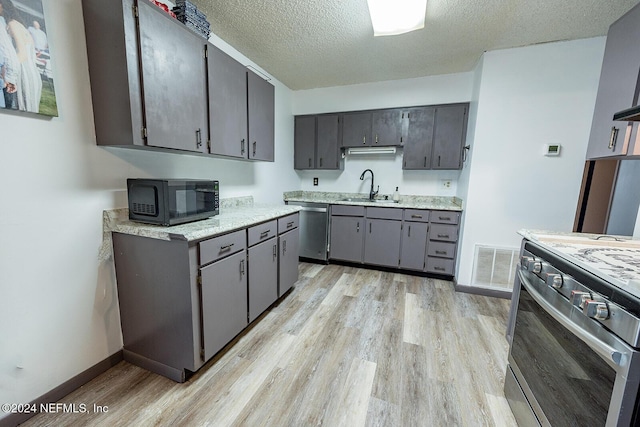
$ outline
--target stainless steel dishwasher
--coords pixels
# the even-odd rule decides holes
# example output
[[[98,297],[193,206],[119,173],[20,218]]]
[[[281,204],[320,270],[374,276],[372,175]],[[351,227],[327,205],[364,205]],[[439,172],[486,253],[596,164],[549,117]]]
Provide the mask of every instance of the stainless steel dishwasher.
[[[286,204],[301,207],[299,222],[300,249],[298,254],[302,258],[307,258],[327,262],[328,258],[328,236],[329,214],[328,204],[304,202],[295,202],[291,201]]]

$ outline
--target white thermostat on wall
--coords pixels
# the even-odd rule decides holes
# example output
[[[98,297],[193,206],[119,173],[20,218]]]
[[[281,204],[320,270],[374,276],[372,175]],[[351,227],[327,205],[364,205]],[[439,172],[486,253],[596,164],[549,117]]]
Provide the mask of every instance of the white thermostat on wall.
[[[547,156],[559,156],[560,154],[561,149],[561,145],[559,144],[545,144],[545,148],[544,155]]]

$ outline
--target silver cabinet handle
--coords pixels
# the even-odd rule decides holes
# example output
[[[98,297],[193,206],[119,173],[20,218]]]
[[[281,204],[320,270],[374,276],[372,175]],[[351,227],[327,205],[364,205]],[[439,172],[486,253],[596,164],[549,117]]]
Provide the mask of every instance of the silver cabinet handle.
[[[257,156],[256,155],[257,146],[257,142],[255,140],[253,143],[253,157]]]
[[[291,222],[288,222],[286,227],[287,229],[292,227],[294,223],[294,221],[289,221]]]
[[[608,143],[608,148],[614,150],[615,148],[618,132],[618,128],[614,127],[612,127],[609,144]]]
[[[440,255],[446,255],[446,251],[443,251],[435,250],[435,254]]]
[[[424,160],[424,162],[423,167],[425,167],[426,169],[427,163],[427,158],[425,155]]]
[[[283,240],[283,256],[286,252],[286,245],[287,241],[285,240]]]
[[[603,358],[609,360],[616,365],[623,366],[626,362],[626,354],[621,352],[607,344],[599,340],[592,335],[585,331],[573,322],[556,308],[544,299],[540,293],[532,286],[519,269],[518,271],[518,277],[521,283],[535,301],[550,315],[557,321],[580,339]]]
[[[319,160],[319,166],[322,167],[323,165],[323,160],[322,156]]]
[[[378,134],[376,134],[375,137],[375,142],[377,145],[378,141]]]
[[[359,232],[360,228],[360,225],[358,221],[357,223],[357,227],[356,231]]]
[[[451,219],[451,217],[445,217],[439,216],[439,220],[445,220],[450,221]]]
[[[424,217],[421,215],[417,215],[413,214],[412,213],[411,218],[417,219],[421,219]]]
[[[202,141],[201,130],[200,128],[196,130],[196,142],[197,148],[200,148],[202,145]]]
[[[366,136],[367,135],[363,136],[363,145],[366,144]]]
[[[312,159],[310,157],[308,160],[308,167],[311,168],[311,163]]]
[[[221,247],[220,250],[220,252],[223,252],[231,249],[234,245],[234,243],[232,243]]]
[[[451,237],[447,234],[437,234],[437,237],[440,238],[448,238]]]
[[[434,270],[441,271],[446,271],[445,268],[437,266],[436,267],[435,265]]]
[[[409,225],[408,228],[408,237],[410,237],[411,231],[411,225]]]
[[[441,156],[438,156],[438,167],[440,167],[441,163]]]
[[[265,231],[264,231],[260,234],[260,238],[262,239],[268,236],[271,231],[270,229]]]
[[[245,139],[242,139],[241,142],[241,155],[244,155],[245,151]]]
[[[277,257],[277,244],[274,244],[273,247],[273,259],[275,260]]]
[[[240,262],[240,276],[242,277],[244,275],[245,271],[245,261],[243,258]]]
[[[369,231],[370,235],[372,231],[372,224],[373,223],[369,222]]]

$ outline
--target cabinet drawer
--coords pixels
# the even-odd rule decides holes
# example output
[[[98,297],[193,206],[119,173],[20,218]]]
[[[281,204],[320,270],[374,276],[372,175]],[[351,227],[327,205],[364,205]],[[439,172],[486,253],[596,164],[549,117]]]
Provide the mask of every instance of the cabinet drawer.
[[[438,274],[447,275],[453,275],[454,263],[455,262],[451,259],[437,258],[427,257],[426,267],[426,271]]]
[[[458,235],[458,226],[454,225],[438,224],[433,224],[433,222],[430,226],[429,237],[430,240],[456,242]]]
[[[429,242],[428,249],[428,256],[447,258],[454,259],[455,255],[456,244],[454,243],[441,242],[437,241]]]
[[[459,224],[459,219],[460,213],[456,211],[432,211],[430,217],[431,223],[454,224]]]
[[[391,208],[366,207],[366,214],[367,218],[379,219],[383,219],[402,220],[402,209]]]
[[[365,211],[365,207],[363,206],[338,205],[331,205],[331,215],[348,216],[359,216],[364,217]]]
[[[430,212],[431,211],[425,210],[409,209],[404,209],[404,221],[425,222],[429,222]]]
[[[288,231],[298,227],[299,221],[299,213],[294,213],[296,214],[289,215],[278,219],[278,235]]]
[[[235,232],[209,239],[199,243],[199,261],[200,265],[204,265],[240,251],[246,249],[246,238],[244,229]]]
[[[277,235],[277,227],[278,221],[274,220],[258,225],[254,226],[248,229],[248,246],[252,246],[258,243],[269,239]]]

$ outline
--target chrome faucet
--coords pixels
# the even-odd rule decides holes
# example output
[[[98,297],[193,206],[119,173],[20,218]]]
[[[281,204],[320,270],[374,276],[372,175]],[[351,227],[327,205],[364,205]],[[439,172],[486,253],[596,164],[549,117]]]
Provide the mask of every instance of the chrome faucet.
[[[378,190],[374,191],[374,174],[372,170],[371,169],[367,169],[360,175],[360,180],[364,180],[364,176],[367,171],[371,173],[371,186],[369,196],[369,200],[374,200],[375,196],[378,194],[379,190],[379,186],[378,185]]]

